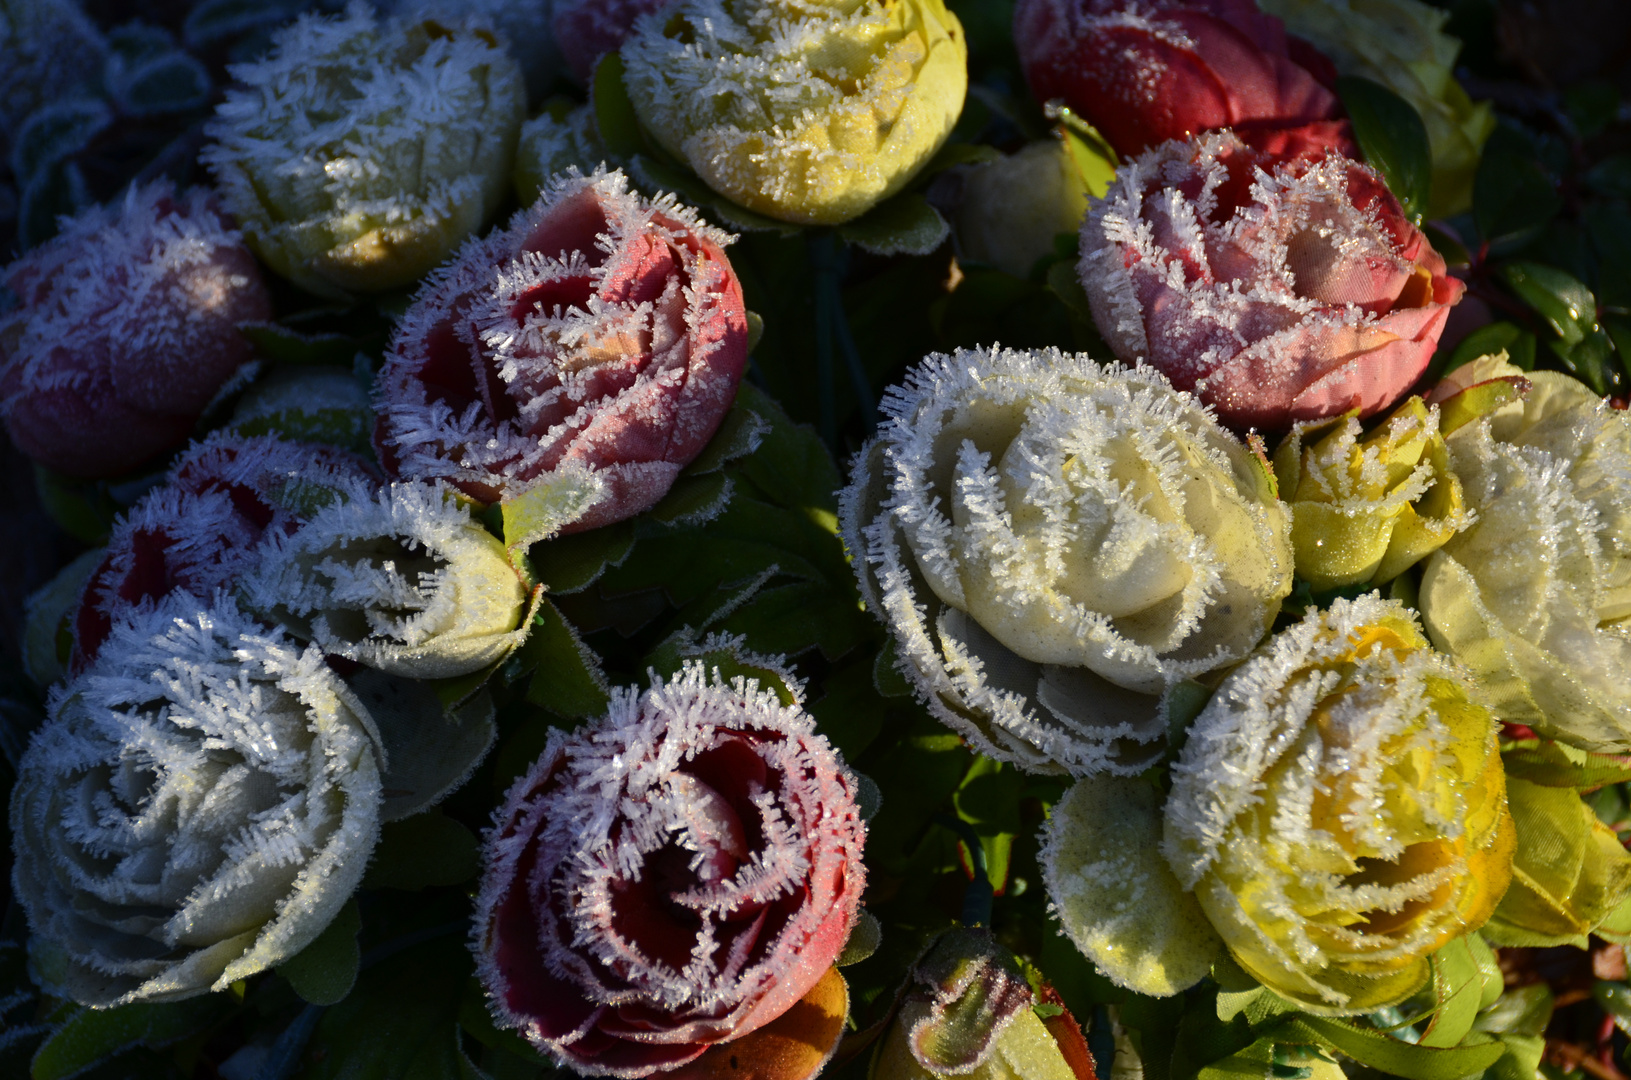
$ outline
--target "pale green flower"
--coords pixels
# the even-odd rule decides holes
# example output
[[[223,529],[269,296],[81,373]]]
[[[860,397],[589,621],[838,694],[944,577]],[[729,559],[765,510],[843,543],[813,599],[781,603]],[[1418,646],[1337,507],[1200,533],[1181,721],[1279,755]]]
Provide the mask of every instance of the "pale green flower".
[[[1088,206],[1088,190],[1063,141],[1051,139],[1030,144],[1013,154],[970,168],[964,175],[961,201],[956,218],[957,237],[964,257],[989,264],[1019,277],[1026,277],[1039,259],[1054,253],[1057,235],[1077,233]]]

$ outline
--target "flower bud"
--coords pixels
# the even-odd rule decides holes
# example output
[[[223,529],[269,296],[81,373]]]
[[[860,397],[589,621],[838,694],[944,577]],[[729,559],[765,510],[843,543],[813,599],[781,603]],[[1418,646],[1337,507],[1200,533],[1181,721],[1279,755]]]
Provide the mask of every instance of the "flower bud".
[[[558,41],[570,43],[565,58],[572,75],[580,84],[587,84],[599,59],[605,54],[618,51],[640,17],[668,6],[671,0],[553,0],[552,10],[553,30]]]
[[[114,629],[96,665],[52,694],[50,716],[20,761],[10,811],[16,860],[13,881],[34,933],[65,956],[56,993],[95,1007],[184,998],[225,987],[292,958],[322,932],[358,885],[377,837],[381,794],[377,739],[370,720],[316,648],[301,651],[281,635],[267,632],[223,601],[206,608],[189,598],[175,598]]]
[[[271,303],[253,258],[205,190],[193,189],[178,196],[167,181],[129,189],[118,203],[90,208],[66,223],[56,237],[20,258],[5,271],[4,283],[21,301],[15,309],[0,314],[0,416],[16,446],[39,463],[78,478],[118,476],[185,441],[206,408],[252,358],[251,345],[236,331],[236,323],[268,319]]]
[[[1268,631],[1292,585],[1288,519],[1263,464],[1200,405],[1150,369],[1107,368],[1054,351],[978,351],[931,356],[888,394],[878,439],[862,453],[841,502],[842,530],[869,606],[892,626],[906,670],[937,715],[986,753],[1024,766],[1083,775],[1105,769],[1133,775],[1147,766],[1167,728],[1153,695],[1244,658]]]
[[[1080,275],[1101,333],[1121,360],[1143,359],[1207,403],[1231,426],[1285,430],[1295,421],[1328,418],[1356,409],[1364,418],[1395,402],[1426,368],[1452,306],[1465,291],[1372,169],[1335,154],[1313,164],[1263,168],[1266,161],[1228,132],[1158,147],[1122,169],[1105,199],[1095,201],[1082,228]]]
[[[491,216],[504,197],[525,102],[519,67],[490,33],[374,17],[362,3],[353,3],[341,17],[306,15],[276,33],[269,55],[231,70],[239,85],[230,89],[206,131],[215,141],[202,154],[251,245],[268,265],[304,288],[326,296],[410,285],[440,263]]]
[[[709,1075],[707,1053],[753,1057],[762,1039],[786,1033],[786,1025],[805,1025],[802,1042],[814,1052],[795,1080],[819,1070],[842,1032],[847,998],[833,965],[855,924],[866,874],[860,856],[865,835],[851,775],[800,707],[796,683],[791,704],[755,681],[712,679],[690,662],[671,682],[656,677],[650,690],[616,689],[607,716],[574,732],[554,730],[540,759],[511,789],[488,837],[474,934],[479,974],[498,1020],[584,1074],[639,1078],[698,1062],[694,1075]]]
[[[711,188],[736,203],[776,219],[803,224],[836,224],[853,219],[904,187],[946,141],[961,111],[967,86],[967,47],[961,25],[940,0],[887,0],[877,4],[850,0],[683,0],[642,19],[622,48],[628,92],[640,120],[664,148],[687,163]]]
[[[287,441],[323,444],[365,455],[370,454],[373,411],[366,391],[352,371],[321,367],[300,367],[276,370],[252,385],[240,398],[229,426],[243,436],[271,435]]]
[[[400,483],[374,490],[354,484],[288,536],[272,535],[255,569],[241,585],[244,606],[279,622],[298,638],[316,643],[323,651],[397,675],[421,679],[447,678],[476,672],[503,658],[520,642],[526,592],[500,541],[469,516],[469,510],[439,485]]]
[[[1428,978],[1430,953],[1486,922],[1510,880],[1514,838],[1492,713],[1476,700],[1476,686],[1455,665],[1429,647],[1407,608],[1372,596],[1317,611],[1277,636],[1226,678],[1194,724],[1172,775],[1162,848],[1181,886],[1192,891],[1239,965],[1274,992],[1318,1013],[1356,1014],[1399,1003]]]
[[[962,196],[956,219],[957,235],[962,254],[968,259],[988,263],[1018,277],[1027,277],[1038,260],[1054,253],[1056,236],[1077,232],[1088,205],[1087,189],[1062,140],[1048,140],[1028,145],[1014,154],[970,168],[963,178]]]
[[[633,516],[655,504],[711,437],[728,410],[747,360],[747,323],[740,285],[721,247],[730,240],[668,197],[649,201],[630,191],[621,173],[560,177],[538,203],[514,217],[509,228],[472,243],[422,291],[402,320],[378,382],[379,416],[375,440],[382,463],[399,478],[445,479],[483,502],[511,501],[563,479],[579,481],[589,493],[579,516],[561,528],[568,533]]]
[[[530,206],[538,200],[555,176],[573,169],[588,175],[612,160],[600,138],[592,105],[560,106],[552,104],[524,124],[521,130],[514,171],[515,190],[522,204]]]
[[[1437,408],[1411,396],[1382,425],[1365,435],[1354,411],[1334,419],[1297,424],[1273,456],[1281,496],[1292,512],[1292,539],[1297,574],[1319,591],[1365,583],[1384,584],[1433,552],[1473,519],[1464,507],[1460,482],[1449,467]]]

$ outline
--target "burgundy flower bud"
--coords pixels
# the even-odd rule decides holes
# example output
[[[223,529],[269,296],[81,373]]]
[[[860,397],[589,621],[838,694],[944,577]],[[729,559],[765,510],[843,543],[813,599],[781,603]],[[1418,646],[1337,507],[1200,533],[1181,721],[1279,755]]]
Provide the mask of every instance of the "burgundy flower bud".
[[[541,759],[511,789],[487,837],[485,878],[478,898],[474,939],[479,971],[497,1018],[581,1074],[641,1077],[686,1065],[714,1047],[752,1059],[759,1039],[737,1042],[786,1015],[794,1004],[819,998],[855,922],[866,875],[861,859],[865,830],[855,799],[855,780],[799,706],[739,677],[728,684],[693,661],[671,681],[655,680],[650,690],[618,689],[605,718],[576,732],[553,731]]]
[[[1335,68],[1308,43],[1287,36],[1280,20],[1258,11],[1253,0],[1017,0],[1013,33],[1026,78],[1037,100],[1060,99],[1096,127],[1119,153],[1130,157],[1169,139],[1186,139],[1209,130],[1231,127],[1249,144],[1278,157],[1308,159],[1329,148],[1357,157],[1357,150],[1337,96],[1332,91]]]
[[[178,457],[165,483],[147,494],[115,526],[103,559],[87,580],[73,619],[72,672],[83,671],[94,659],[115,625],[151,608],[167,595],[181,590],[207,602],[218,589],[229,588],[258,561],[258,546],[268,534],[289,535],[328,498],[329,489],[347,479],[368,481],[368,474],[360,459],[331,447],[285,442],[270,436],[247,437],[220,431]]]
[[[721,248],[731,240],[668,196],[650,201],[630,191],[621,173],[561,177],[505,229],[469,244],[427,284],[403,318],[379,380],[375,445],[387,470],[404,479],[445,479],[481,502],[507,501],[564,475],[586,478],[596,493],[586,513],[560,531],[572,532],[627,518],[653,506],[712,436],[730,406],[747,360],[747,323],[741,286]]]
[[[1356,408],[1366,417],[1392,405],[1427,368],[1450,311],[1465,290],[1373,169],[1334,153],[1312,164],[1278,164],[1270,174],[1262,157],[1226,131],[1159,147],[1123,168],[1105,198],[1094,203],[1082,227],[1080,273],[1104,339],[1123,362],[1143,360],[1214,407],[1220,419],[1237,428],[1288,429],[1293,422],[1335,416]]]
[[[605,54],[617,51],[640,17],[665,6],[673,0],[555,0],[552,12],[554,37],[564,46],[563,55],[574,78],[581,83],[588,83],[596,63]]]
[[[5,271],[4,284],[21,302],[0,318],[0,416],[17,447],[41,464],[76,477],[117,475],[186,440],[204,409],[252,357],[251,346],[236,330],[237,323],[270,318],[270,300],[252,256],[210,196],[200,188],[177,195],[167,181],[128,190],[121,203],[90,208],[66,224],[54,239],[24,255]]]

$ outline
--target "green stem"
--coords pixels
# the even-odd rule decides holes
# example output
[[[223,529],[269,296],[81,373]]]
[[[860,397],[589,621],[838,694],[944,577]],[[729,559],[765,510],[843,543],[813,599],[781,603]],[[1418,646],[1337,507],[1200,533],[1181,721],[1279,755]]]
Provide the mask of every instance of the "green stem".
[[[935,822],[952,831],[960,838],[969,855],[973,876],[964,893],[961,920],[967,926],[991,926],[994,893],[980,839],[968,823],[949,814],[937,813],[934,817]]]

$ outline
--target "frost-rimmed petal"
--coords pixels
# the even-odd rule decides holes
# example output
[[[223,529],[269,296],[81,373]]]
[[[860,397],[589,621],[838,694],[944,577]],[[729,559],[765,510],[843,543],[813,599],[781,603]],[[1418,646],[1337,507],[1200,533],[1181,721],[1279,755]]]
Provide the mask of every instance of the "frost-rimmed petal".
[[[49,716],[20,762],[11,805],[15,888],[34,930],[67,956],[60,992],[81,1003],[104,1007],[142,1000],[172,1000],[218,989],[289,959],[317,937],[356,888],[378,836],[381,793],[378,737],[366,712],[315,649],[305,649],[247,619],[223,596],[207,607],[181,595],[114,629],[96,666],[53,692]]]

